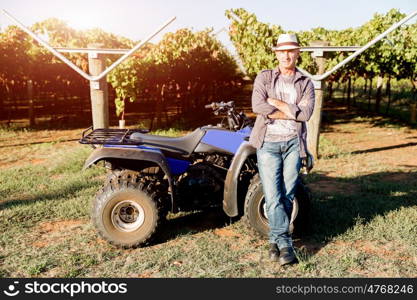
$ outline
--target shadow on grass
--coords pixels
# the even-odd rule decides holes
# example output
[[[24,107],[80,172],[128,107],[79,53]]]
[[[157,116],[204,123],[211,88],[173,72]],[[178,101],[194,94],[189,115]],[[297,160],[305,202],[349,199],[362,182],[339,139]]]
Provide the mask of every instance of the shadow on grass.
[[[58,141],[42,141],[38,142],[22,143],[16,144],[4,145],[0,145],[0,148],[19,147],[20,146],[27,146],[41,144],[57,142]],[[61,143],[64,142],[70,142],[79,141],[79,139],[61,139],[57,140]]]
[[[339,153],[328,155],[325,156],[326,159],[338,158],[341,154],[343,155],[348,154],[352,155],[370,153],[395,149],[417,146],[417,142],[409,142],[411,143],[407,143],[389,146],[372,148],[368,149],[352,151],[353,152],[347,152]],[[319,155],[320,159],[321,158],[323,157]]]
[[[226,215],[221,208],[211,208],[206,210],[190,213],[186,215],[173,218],[166,221],[159,235],[154,240],[153,244],[157,244],[164,243],[170,240],[172,240],[185,235],[190,235],[205,231],[210,230],[221,228],[230,224],[230,218],[226,216]]]
[[[416,146],[417,144],[417,143],[413,142],[415,143],[408,143],[396,145],[391,146],[381,147],[369,149],[363,150],[359,150],[351,152],[351,154],[359,154],[375,152],[389,150],[393,149],[409,147]]]
[[[37,192],[36,194],[28,196],[17,196],[0,203],[0,210],[20,206],[27,206],[40,201],[61,200],[66,199],[69,197],[74,196],[84,190],[97,186],[97,180],[85,180],[83,181],[78,181],[67,183],[62,186],[51,191],[45,193]],[[1,194],[2,198],[8,197],[6,195]]]
[[[308,179],[308,185],[313,191],[312,216],[312,233],[300,242],[302,243],[311,244],[312,241],[315,246],[314,249],[308,249],[314,254],[330,240],[334,237],[343,234],[357,224],[367,224],[377,216],[382,216],[399,208],[417,205],[417,171],[411,172],[384,172],[350,178],[336,178],[316,173]]]

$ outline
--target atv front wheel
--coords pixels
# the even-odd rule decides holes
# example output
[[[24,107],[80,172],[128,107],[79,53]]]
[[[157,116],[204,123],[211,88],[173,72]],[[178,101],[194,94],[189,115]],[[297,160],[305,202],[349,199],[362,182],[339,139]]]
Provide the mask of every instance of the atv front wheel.
[[[262,236],[267,237],[269,232],[269,224],[266,212],[263,189],[259,174],[257,174],[252,179],[245,198],[244,215],[244,219],[247,225],[253,229]],[[296,196],[293,201],[293,208],[290,221],[290,232],[293,232],[298,235],[302,235],[306,228],[306,224],[309,219],[310,197],[308,189],[300,182],[297,186]]]
[[[101,237],[117,247],[128,248],[134,248],[150,240],[156,231],[163,216],[162,211],[158,206],[159,201],[157,191],[153,182],[139,181],[137,176],[133,172],[123,171],[115,176],[111,177],[103,189],[97,196],[93,203],[92,214],[92,220]]]

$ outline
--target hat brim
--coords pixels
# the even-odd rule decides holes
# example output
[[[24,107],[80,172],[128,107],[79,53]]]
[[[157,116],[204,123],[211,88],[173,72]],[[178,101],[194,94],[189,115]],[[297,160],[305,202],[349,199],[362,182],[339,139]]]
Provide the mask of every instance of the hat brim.
[[[272,50],[275,51],[288,50],[299,49],[302,47],[291,45],[284,45],[282,46],[276,47],[272,47]]]

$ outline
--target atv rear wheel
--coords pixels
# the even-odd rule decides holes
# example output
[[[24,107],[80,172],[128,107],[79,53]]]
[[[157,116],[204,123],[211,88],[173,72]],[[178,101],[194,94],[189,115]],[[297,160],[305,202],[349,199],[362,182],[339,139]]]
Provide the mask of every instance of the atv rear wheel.
[[[247,192],[245,200],[244,213],[244,220],[249,227],[262,236],[267,237],[269,232],[269,224],[266,212],[263,189],[259,174],[257,174],[252,179]],[[290,221],[290,232],[297,235],[301,235],[306,232],[306,228],[309,224],[310,197],[308,188],[301,183],[297,185],[296,195],[293,201],[293,208]]]
[[[152,181],[139,180],[136,172],[122,171],[111,177],[101,192],[97,195],[92,208],[92,220],[101,237],[117,247],[128,248],[133,248],[145,243],[151,239],[157,230],[161,220],[164,216],[161,207],[157,207],[161,203],[156,186]]]

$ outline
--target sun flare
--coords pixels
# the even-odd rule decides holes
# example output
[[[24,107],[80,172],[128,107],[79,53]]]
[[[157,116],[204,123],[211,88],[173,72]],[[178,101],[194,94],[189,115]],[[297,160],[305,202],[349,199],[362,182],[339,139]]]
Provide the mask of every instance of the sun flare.
[[[79,14],[67,19],[68,25],[75,29],[80,30],[95,28],[102,26],[102,20],[97,16],[90,15],[84,14]]]

